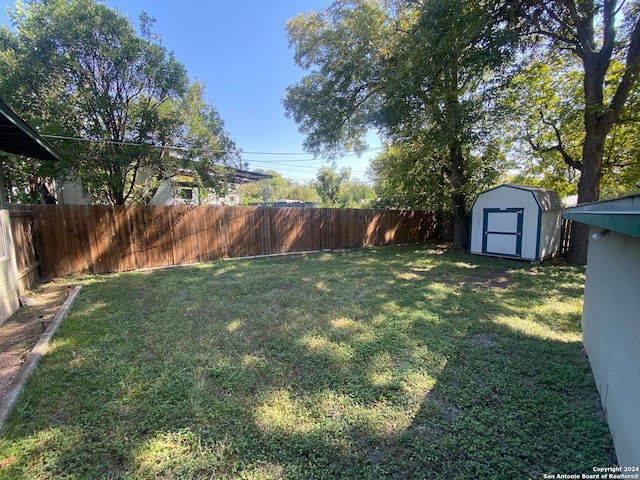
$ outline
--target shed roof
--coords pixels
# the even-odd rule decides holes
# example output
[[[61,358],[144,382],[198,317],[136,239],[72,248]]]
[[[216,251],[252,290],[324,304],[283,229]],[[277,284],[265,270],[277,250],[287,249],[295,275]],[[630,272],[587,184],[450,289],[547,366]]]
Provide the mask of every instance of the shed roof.
[[[636,237],[640,237],[640,194],[633,195],[580,205],[566,209],[564,215],[567,219]]]
[[[563,209],[562,201],[559,195],[555,190],[510,184],[505,184],[507,183],[491,188],[479,194],[480,195],[496,190],[504,188],[510,188],[520,190],[531,193],[540,207],[542,211],[554,211]]]
[[[61,160],[60,154],[50,145],[31,127],[20,117],[0,98],[0,151],[11,153],[44,160]]]

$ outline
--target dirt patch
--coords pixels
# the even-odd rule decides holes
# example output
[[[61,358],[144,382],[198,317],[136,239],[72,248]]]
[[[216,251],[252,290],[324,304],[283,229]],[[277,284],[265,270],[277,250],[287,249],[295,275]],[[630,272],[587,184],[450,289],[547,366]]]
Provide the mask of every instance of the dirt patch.
[[[512,280],[510,276],[505,274],[497,275],[483,275],[475,274],[470,281],[470,286],[475,289],[504,289],[509,288],[512,284]]]
[[[510,288],[513,284],[512,276],[507,273],[496,274],[491,272],[482,273],[470,271],[461,277],[461,275],[452,275],[445,277],[439,275],[435,277],[429,269],[423,269],[411,268],[408,274],[414,278],[425,277],[431,280],[441,282],[450,285],[454,285],[460,287],[469,287],[475,290],[495,289],[500,290]]]
[[[469,342],[473,344],[485,346],[493,346],[497,345],[498,342],[494,339],[484,334],[476,334],[469,338]]]
[[[53,286],[44,284],[22,296],[23,304],[20,309],[0,326],[0,398],[4,395],[13,379],[21,366],[73,289],[73,285],[59,285]]]

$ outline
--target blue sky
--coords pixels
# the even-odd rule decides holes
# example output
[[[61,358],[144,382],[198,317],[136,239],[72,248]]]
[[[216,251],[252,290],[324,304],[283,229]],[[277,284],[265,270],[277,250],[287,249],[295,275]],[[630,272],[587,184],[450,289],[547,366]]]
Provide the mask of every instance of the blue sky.
[[[232,2],[219,0],[200,1],[186,0],[179,2],[144,0],[105,0],[106,4],[128,16],[137,27],[139,13],[143,10],[156,19],[155,30],[161,37],[163,45],[174,53],[177,59],[185,65],[191,78],[206,83],[207,97],[217,108],[231,137],[243,152],[243,159],[249,162],[249,169],[273,169],[285,177],[299,181],[312,181],[319,167],[331,164],[303,153],[302,144],[304,137],[298,131],[294,121],[286,118],[282,102],[286,87],[297,82],[304,73],[293,63],[293,52],[288,46],[285,31],[286,21],[298,14],[321,9],[330,4],[331,0],[236,0]],[[337,161],[337,168],[352,167],[352,178],[364,179],[369,157],[378,153],[374,151],[359,158],[351,155]],[[3,0],[2,23],[9,23],[5,14],[7,7],[13,8],[15,1]],[[372,134],[369,144],[373,149],[380,147],[377,138]]]

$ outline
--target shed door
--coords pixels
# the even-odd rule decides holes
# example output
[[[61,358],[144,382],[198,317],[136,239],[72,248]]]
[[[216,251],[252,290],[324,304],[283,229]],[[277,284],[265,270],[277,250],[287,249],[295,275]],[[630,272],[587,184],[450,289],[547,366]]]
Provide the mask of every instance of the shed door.
[[[517,257],[521,257],[523,218],[523,208],[511,208],[507,209],[484,209],[483,236],[483,240],[482,253]]]

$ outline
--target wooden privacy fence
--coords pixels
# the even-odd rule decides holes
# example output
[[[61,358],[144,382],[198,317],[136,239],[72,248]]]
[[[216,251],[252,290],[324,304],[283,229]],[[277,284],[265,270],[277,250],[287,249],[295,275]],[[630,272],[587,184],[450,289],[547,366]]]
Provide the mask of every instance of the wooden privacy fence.
[[[39,274],[38,270],[39,264],[35,242],[32,218],[32,212],[30,206],[11,204],[9,207],[9,215],[12,234],[14,245],[15,258],[18,276],[19,292],[23,293],[39,282]]]
[[[180,206],[115,206],[34,205],[33,210],[33,222],[43,278],[53,278],[81,272],[100,273],[123,271],[154,267],[194,263],[228,257],[240,257],[375,245],[423,242],[438,235],[436,216],[433,212],[347,209]]]

